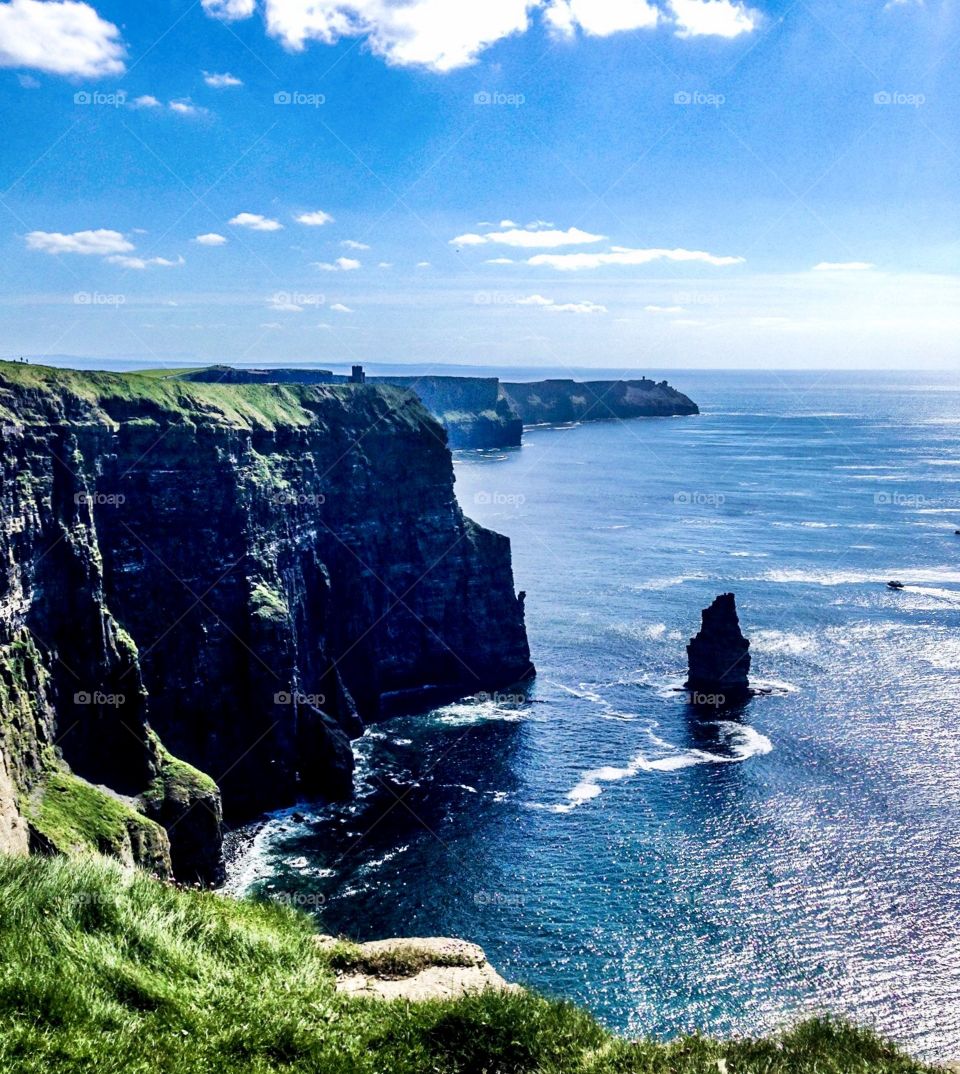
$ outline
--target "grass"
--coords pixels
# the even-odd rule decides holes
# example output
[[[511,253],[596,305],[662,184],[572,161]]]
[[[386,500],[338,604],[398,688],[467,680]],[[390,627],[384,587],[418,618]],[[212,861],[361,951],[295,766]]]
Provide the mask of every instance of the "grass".
[[[866,1031],[823,1019],[805,1023],[773,1038],[724,1042],[694,1036],[668,1044],[614,1039],[584,1011],[528,993],[478,995],[458,1001],[439,1001],[416,1005],[353,999],[335,993],[332,961],[344,953],[343,944],[326,951],[314,942],[310,919],[276,906],[231,900],[208,892],[181,891],[101,859],[0,859],[0,1070],[26,1074],[87,1071],[102,1074],[264,1074],[276,1071],[318,1074],[655,1074],[717,1074],[722,1058],[731,1074],[919,1074],[923,1068]]]
[[[165,835],[159,826],[117,798],[66,771],[51,772],[36,793],[39,802],[32,806],[30,819],[34,828],[59,852],[94,851],[132,861],[131,839],[136,839],[160,852],[165,842]]]
[[[282,426],[307,428],[315,421],[318,401],[337,399],[344,403],[356,402],[358,395],[350,386],[192,383],[158,373],[122,373],[91,372],[0,361],[0,421],[11,426],[44,421],[44,413],[34,410],[42,398],[60,404],[72,421],[140,424],[185,423],[205,423],[243,430],[261,429],[274,430]],[[401,392],[389,396],[393,409],[403,409]]]

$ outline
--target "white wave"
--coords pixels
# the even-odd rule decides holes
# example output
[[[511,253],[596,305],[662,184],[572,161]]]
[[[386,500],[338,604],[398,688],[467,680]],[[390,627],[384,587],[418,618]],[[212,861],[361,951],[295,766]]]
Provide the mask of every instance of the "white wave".
[[[809,653],[816,648],[816,639],[812,636],[777,630],[754,630],[751,634],[751,643],[755,649],[764,652],[797,655]]]
[[[846,570],[840,571],[781,569],[771,570],[752,580],[781,583],[817,584],[823,586],[833,586],[857,584],[884,583],[894,577],[918,583],[960,583],[960,571],[952,567],[930,568],[914,568],[902,565],[883,570],[867,571]]]
[[[533,808],[546,808],[555,813],[567,813],[602,794],[604,784],[613,783],[632,778],[642,773],[672,773],[695,765],[740,763],[752,757],[768,754],[774,748],[770,739],[748,726],[730,721],[718,721],[714,725],[730,754],[722,755],[695,748],[681,750],[657,736],[652,729],[647,730],[652,743],[659,750],[666,749],[672,751],[662,756],[651,757],[642,752],[636,754],[625,767],[605,766],[587,771],[565,798],[565,802],[548,807],[534,803]]]

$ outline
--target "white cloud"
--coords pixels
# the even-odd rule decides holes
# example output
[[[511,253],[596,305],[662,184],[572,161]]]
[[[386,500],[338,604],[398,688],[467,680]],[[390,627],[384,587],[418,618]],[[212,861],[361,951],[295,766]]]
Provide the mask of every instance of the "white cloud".
[[[513,305],[539,307],[550,312],[580,314],[604,314],[608,312],[607,307],[587,301],[572,303],[556,303],[553,299],[537,294],[515,299]]]
[[[421,261],[416,264],[416,268],[427,268],[431,267],[431,262],[427,261]]]
[[[644,311],[649,313],[668,314],[678,314],[686,312],[684,306],[675,305],[671,306],[651,305],[644,306]]]
[[[452,245],[470,246],[490,243],[522,248],[555,248],[564,246],[589,244],[601,241],[607,236],[593,234],[574,227],[569,228],[565,231],[555,229],[545,230],[520,229],[515,226],[511,229],[481,234],[464,234],[451,240]]]
[[[866,262],[822,262],[814,266],[813,271],[830,272],[866,271],[875,268],[874,264]]]
[[[554,32],[571,38],[577,31],[596,36],[653,28],[671,17],[650,0],[462,0],[456,4],[449,0],[261,0],[268,33],[290,51],[302,52],[312,40],[331,46],[343,38],[365,38],[370,50],[391,65],[424,67],[435,72],[446,72],[472,64],[488,46],[529,28],[531,12],[544,12],[545,21]],[[760,17],[740,0],[667,0],[680,36],[714,35],[731,38],[755,28]],[[228,20],[250,17],[257,8],[256,0],[202,0],[205,11],[213,17]]]
[[[120,232],[106,229],[78,231],[70,234],[54,232],[33,231],[26,236],[26,242],[29,249],[41,251],[51,254],[69,253],[83,255],[105,256],[115,254],[123,254],[134,250],[134,246]]]
[[[245,213],[241,213],[233,217],[229,222],[230,225],[257,231],[270,232],[281,230],[283,226],[277,221],[263,216],[259,214]]]
[[[354,312],[351,308],[341,303],[334,303],[329,307],[331,311],[339,313],[348,314]]]
[[[528,259],[527,263],[533,266],[547,266],[562,271],[590,270],[607,265],[641,265],[660,260],[679,262],[699,262],[717,266],[726,266],[742,263],[745,259],[741,257],[719,256],[705,252],[682,249],[633,249],[622,247],[614,247],[607,253],[539,254]]]
[[[198,235],[193,241],[198,244],[205,246],[213,247],[225,245],[228,241],[225,237],[216,233],[205,233],[207,234]]]
[[[572,36],[578,27],[588,34],[598,36],[606,36],[617,32],[655,27],[661,15],[657,7],[645,0],[552,0],[546,12],[546,20],[552,28],[565,36]]]
[[[350,249],[360,251],[370,250],[370,246],[367,244],[353,240],[348,239],[341,242],[341,246]]]
[[[243,81],[229,73],[215,73],[204,71],[204,80],[207,85],[215,89],[219,89],[243,86]]]
[[[138,97],[133,100],[132,105],[138,108],[158,108],[162,106],[160,101],[154,96],[150,95],[144,95]]]
[[[761,17],[758,12],[750,9],[744,4],[733,0],[668,0],[677,25],[677,33],[679,37],[712,36],[731,38],[753,31],[758,26]]]
[[[178,267],[185,264],[185,259],[181,256],[174,260],[158,257],[144,259],[139,257],[123,255],[114,255],[106,258],[109,263],[118,265],[125,268],[136,270],[144,270],[151,266],[164,267]]]
[[[556,304],[546,307],[549,311],[553,312],[579,314],[605,314],[608,312],[607,307],[587,301],[578,303]]]
[[[341,271],[353,271],[361,268],[361,262],[358,260],[344,257],[340,257],[333,262],[313,262],[311,266],[323,271],[328,271],[332,272]]]
[[[255,10],[255,0],[202,0],[202,7],[208,15],[229,21],[246,18],[252,15]]]
[[[504,257],[499,258],[488,259],[483,263],[490,264],[502,265],[515,264],[514,259]]]
[[[170,110],[181,115],[193,116],[205,114],[207,110],[193,104],[189,98],[171,100],[169,104]]]
[[[41,83],[34,77],[28,74],[19,74],[17,77],[21,87],[25,89],[36,89],[40,87]]]
[[[393,263],[383,261],[378,264],[378,268],[383,269],[389,269],[393,267]]]
[[[452,3],[448,0],[414,0],[401,4],[385,0],[265,0],[267,31],[291,51],[301,51],[311,39],[332,45],[343,37],[365,36],[370,49],[389,63],[400,66],[420,66],[443,72],[473,63],[484,48],[511,34],[525,31],[529,25],[528,10],[538,6],[541,0],[486,0],[482,3]]]
[[[302,213],[295,218],[297,222],[307,226],[321,226],[334,221],[330,214],[320,210]]]
[[[503,229],[517,228],[518,226],[514,221],[507,219],[500,221],[500,228]]]
[[[0,5],[0,67],[37,69],[58,75],[95,78],[122,74],[125,70],[124,58],[125,49],[116,26],[100,17],[93,7],[76,0],[56,0],[52,2],[37,0],[11,0]]]

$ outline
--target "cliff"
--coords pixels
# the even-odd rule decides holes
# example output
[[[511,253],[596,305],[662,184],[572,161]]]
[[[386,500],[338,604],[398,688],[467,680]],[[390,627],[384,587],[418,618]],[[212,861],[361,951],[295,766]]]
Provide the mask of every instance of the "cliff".
[[[389,384],[415,392],[429,411],[437,418],[447,431],[450,447],[455,449],[515,447],[521,444],[523,422],[506,397],[497,378],[440,376],[418,377],[383,377],[369,378],[374,382]]]
[[[447,432],[449,446],[454,449],[488,449],[520,446],[524,425],[595,421],[601,420],[696,415],[700,408],[689,398],[663,381],[641,380],[580,382],[560,379],[528,383],[501,383],[497,377],[444,376],[396,377],[367,377],[367,383],[386,384],[414,392]],[[179,374],[179,379],[195,382],[243,384],[344,383],[349,379],[324,370],[296,369],[240,369],[228,366],[215,366]]]
[[[384,387],[189,384],[137,375],[88,374],[0,363],[0,553],[0,841],[47,851],[90,846],[177,877],[216,880],[220,874],[221,792],[228,817],[244,818],[303,796],[344,796],[351,791],[351,737],[398,702],[436,695],[455,696],[507,685],[532,673],[521,605],[514,593],[508,540],[465,519],[454,496],[452,463],[442,430],[411,394]]]
[[[656,382],[645,378],[639,380],[578,382],[573,380],[555,379],[529,383],[503,383],[504,394],[525,425],[647,417],[696,415],[700,409],[691,399],[670,386],[666,381]]]

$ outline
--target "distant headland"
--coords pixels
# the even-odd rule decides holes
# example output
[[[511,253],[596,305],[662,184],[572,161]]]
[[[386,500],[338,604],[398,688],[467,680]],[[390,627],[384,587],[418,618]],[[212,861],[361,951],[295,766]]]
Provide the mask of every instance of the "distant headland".
[[[551,379],[529,383],[501,381],[498,377],[449,376],[367,376],[361,366],[354,366],[350,376],[338,375],[329,369],[241,368],[225,365],[217,365],[180,374],[179,379],[196,382],[283,384],[379,383],[412,390],[446,429],[450,448],[460,449],[502,448],[520,446],[524,426],[650,417],[694,416],[700,412],[696,403],[664,381],[657,382],[645,377],[639,379],[578,382],[572,379]]]

